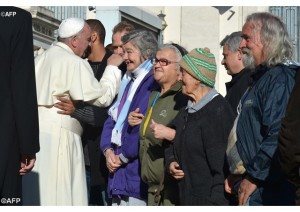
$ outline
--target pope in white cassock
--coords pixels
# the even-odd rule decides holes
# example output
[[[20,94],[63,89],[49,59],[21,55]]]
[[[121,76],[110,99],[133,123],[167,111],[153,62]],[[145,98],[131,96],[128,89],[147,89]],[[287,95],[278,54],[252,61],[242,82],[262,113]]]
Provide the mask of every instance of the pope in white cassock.
[[[111,104],[119,88],[121,80],[121,73],[119,69],[105,71],[100,81],[97,81],[90,66],[87,61],[81,58],[91,41],[91,30],[87,23],[82,19],[76,18],[69,18],[61,22],[58,31],[58,42],[52,46],[42,54],[35,58],[36,83],[39,117],[40,139],[40,151],[37,155],[37,159],[34,167],[31,173],[23,177],[23,196],[22,200],[24,205],[88,205],[87,198],[87,192],[82,145],[81,140],[82,128],[79,121],[67,115],[62,115],[57,113],[58,109],[53,105],[58,102],[57,97],[63,97],[71,99],[74,101],[83,101],[101,107],[105,107]]]

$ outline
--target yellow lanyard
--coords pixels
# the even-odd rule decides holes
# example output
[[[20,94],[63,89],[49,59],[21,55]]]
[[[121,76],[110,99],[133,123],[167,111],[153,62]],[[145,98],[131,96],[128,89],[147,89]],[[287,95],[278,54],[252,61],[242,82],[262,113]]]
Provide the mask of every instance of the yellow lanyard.
[[[143,135],[144,137],[145,133],[147,127],[149,123],[150,118],[152,114],[153,108],[156,103],[157,100],[160,94],[160,92],[158,92],[154,99],[152,103],[149,111],[146,117],[143,128]]]

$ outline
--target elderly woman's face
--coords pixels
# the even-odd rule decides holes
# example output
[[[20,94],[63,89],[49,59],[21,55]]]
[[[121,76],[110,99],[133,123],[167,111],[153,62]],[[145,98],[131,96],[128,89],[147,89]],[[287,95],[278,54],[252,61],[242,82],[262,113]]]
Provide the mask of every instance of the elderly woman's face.
[[[164,48],[166,49],[159,50],[156,54],[156,62],[154,66],[154,77],[157,82],[161,85],[166,84],[174,84],[176,81],[181,79],[181,73],[179,70],[178,59],[176,54],[174,50],[169,48]]]
[[[195,78],[191,75],[184,69],[183,68],[182,75],[182,93],[186,95],[190,96],[199,88],[200,82],[200,81]]]
[[[127,66],[127,70],[129,71],[133,71],[141,64],[146,60],[141,56],[140,50],[134,46],[133,46],[131,42],[128,42],[123,46],[124,52],[123,56],[122,56]]]

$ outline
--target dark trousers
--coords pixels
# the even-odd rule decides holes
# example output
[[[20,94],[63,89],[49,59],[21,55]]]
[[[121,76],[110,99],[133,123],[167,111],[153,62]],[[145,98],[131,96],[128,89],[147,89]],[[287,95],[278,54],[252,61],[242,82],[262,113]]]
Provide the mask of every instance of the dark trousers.
[[[300,187],[297,187],[296,194],[296,205],[299,206],[300,206]]]

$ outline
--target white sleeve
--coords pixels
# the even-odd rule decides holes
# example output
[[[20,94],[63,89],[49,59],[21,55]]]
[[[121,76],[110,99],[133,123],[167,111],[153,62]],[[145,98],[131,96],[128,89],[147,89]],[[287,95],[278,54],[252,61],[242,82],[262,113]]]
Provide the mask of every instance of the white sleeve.
[[[121,81],[122,73],[121,75],[121,70],[119,70],[117,66],[109,65],[105,68],[105,70],[101,79],[99,82],[100,90],[100,97],[94,100],[87,102],[96,106],[106,107],[110,105],[114,99],[118,91]]]
[[[121,81],[121,72],[117,66],[110,66],[112,65],[107,66],[100,81],[96,79],[90,66],[88,62],[84,60],[80,60],[77,64],[73,64],[74,69],[73,76],[70,76],[72,82],[70,88],[70,95],[73,100],[81,100],[95,106],[102,107],[106,107],[110,105],[114,99],[116,95],[120,85]]]

